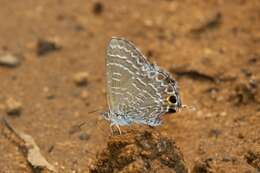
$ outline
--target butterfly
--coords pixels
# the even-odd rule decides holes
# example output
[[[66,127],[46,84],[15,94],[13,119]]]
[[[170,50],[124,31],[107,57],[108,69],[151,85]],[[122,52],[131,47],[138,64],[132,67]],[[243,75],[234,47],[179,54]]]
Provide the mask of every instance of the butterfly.
[[[102,113],[103,117],[111,122],[111,126],[116,125],[119,129],[119,125],[128,125],[133,123],[144,124],[151,126],[156,126],[160,125],[162,121],[161,118],[165,113],[176,113],[182,106],[182,104],[177,83],[168,72],[162,69],[158,66],[149,62],[145,56],[137,49],[133,43],[123,38],[113,37],[108,44],[106,52],[106,67],[107,89],[107,100],[109,108],[107,112]],[[119,130],[121,134],[120,128]]]

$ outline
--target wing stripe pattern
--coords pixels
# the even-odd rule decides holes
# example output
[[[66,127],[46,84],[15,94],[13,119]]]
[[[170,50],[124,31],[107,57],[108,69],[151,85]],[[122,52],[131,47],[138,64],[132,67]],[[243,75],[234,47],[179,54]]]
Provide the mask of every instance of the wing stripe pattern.
[[[154,126],[161,124],[160,116],[168,111],[168,108],[165,99],[168,93],[165,93],[165,89],[169,84],[166,82],[156,78],[158,74],[162,74],[167,77],[169,75],[160,70],[157,66],[150,63],[147,60],[133,44],[125,39],[117,38],[112,38],[107,48],[107,56],[106,60],[107,74],[107,93],[109,109],[109,118],[112,122],[112,123],[121,125],[133,123],[141,123]]]

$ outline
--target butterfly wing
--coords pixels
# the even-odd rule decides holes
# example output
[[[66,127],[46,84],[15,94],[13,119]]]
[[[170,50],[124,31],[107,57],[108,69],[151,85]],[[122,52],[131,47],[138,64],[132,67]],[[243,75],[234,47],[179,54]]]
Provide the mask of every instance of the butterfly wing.
[[[135,79],[136,73],[140,70],[136,62],[135,64],[134,58],[138,58],[142,55],[131,45],[130,45],[128,41],[120,38],[112,38],[108,45],[106,54],[107,54],[106,62],[107,70],[106,74],[107,76],[107,94],[108,104],[111,112],[118,112],[120,104],[121,103],[130,98],[126,97],[128,92],[131,93],[137,92],[131,90],[131,82]],[[140,59],[145,60],[141,57]]]
[[[165,90],[170,86],[169,75],[158,67],[148,62],[146,58],[141,53],[131,42],[121,38],[112,38],[107,48],[107,57],[106,61],[107,69],[107,98],[110,111],[114,113],[122,115],[130,122],[142,123],[154,126],[160,124],[160,115],[168,111],[167,104],[165,100],[168,94]]]

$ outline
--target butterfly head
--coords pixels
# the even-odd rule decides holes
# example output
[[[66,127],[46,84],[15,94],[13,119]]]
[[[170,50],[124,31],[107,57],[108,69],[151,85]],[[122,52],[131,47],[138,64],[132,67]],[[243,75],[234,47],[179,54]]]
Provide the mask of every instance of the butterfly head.
[[[165,93],[166,91],[166,96],[165,100],[167,107],[167,112],[169,113],[173,113],[177,112],[182,108],[182,104],[179,93],[177,83],[172,79],[171,78],[166,88]]]

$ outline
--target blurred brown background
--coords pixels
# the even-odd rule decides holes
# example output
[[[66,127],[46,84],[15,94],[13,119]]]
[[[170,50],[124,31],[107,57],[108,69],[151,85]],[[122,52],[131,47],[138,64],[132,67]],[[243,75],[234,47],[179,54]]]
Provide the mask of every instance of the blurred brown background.
[[[133,41],[149,59],[172,73],[179,83],[182,99],[184,104],[196,106],[196,111],[184,111],[173,116],[165,116],[163,125],[155,129],[173,139],[182,151],[188,167],[192,168],[200,160],[210,159],[210,169],[214,172],[255,172],[260,169],[250,159],[259,157],[260,133],[260,90],[260,0],[211,0],[207,1],[199,0],[142,0],[136,1],[118,0],[103,0],[98,1],[90,0],[30,0],[16,1],[0,0],[0,117],[6,116],[14,127],[32,136],[35,140],[45,158],[61,172],[86,172],[99,151],[105,147],[110,134],[109,123],[102,119],[98,112],[94,113],[87,113],[94,110],[106,108],[105,81],[105,51],[107,43],[112,36],[121,36]],[[7,173],[32,172],[24,157],[14,144],[4,135],[0,133],[0,172]],[[73,132],[72,127],[86,121],[86,123],[79,131]]]

